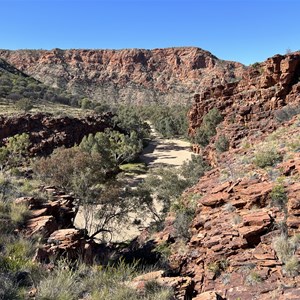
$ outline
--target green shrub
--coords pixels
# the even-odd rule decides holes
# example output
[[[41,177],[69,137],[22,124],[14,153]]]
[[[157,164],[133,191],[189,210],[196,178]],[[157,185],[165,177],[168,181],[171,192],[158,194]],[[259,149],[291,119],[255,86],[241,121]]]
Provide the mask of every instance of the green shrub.
[[[229,264],[228,260],[224,259],[222,259],[222,260],[209,263],[207,266],[208,270],[215,274],[213,275],[216,277],[220,276],[222,271],[224,271],[228,268]]]
[[[0,202],[7,202],[15,195],[16,191],[16,186],[12,180],[8,177],[1,174],[0,175]]]
[[[82,150],[88,153],[100,154],[103,159],[103,163],[106,163],[106,168],[112,168],[118,166],[123,163],[127,163],[132,161],[136,159],[143,148],[142,141],[134,130],[128,135],[123,134],[119,132],[109,130],[105,132],[99,132],[94,135],[91,134],[86,137],[85,136],[79,146]]]
[[[159,283],[154,280],[150,280],[145,283],[144,292],[148,299],[155,299],[164,300],[171,299],[173,292],[169,289],[165,287],[162,287]]]
[[[162,242],[164,243],[159,244],[155,247],[155,251],[159,253],[160,254],[163,261],[167,261],[170,256],[172,253],[170,245],[166,242]]]
[[[299,261],[297,257],[293,255],[286,261],[284,266],[283,269],[286,274],[291,277],[297,276],[299,273]]]
[[[273,239],[273,248],[275,251],[277,256],[281,262],[285,263],[289,261],[289,260],[294,254],[298,247],[298,243],[295,243],[293,239],[289,239],[285,234],[281,234],[281,235]]]
[[[23,299],[18,295],[19,291],[18,289],[18,285],[12,277],[7,274],[0,273],[0,300],[19,300]]]
[[[229,142],[228,138],[224,135],[220,135],[218,139],[216,140],[215,144],[216,150],[220,153],[227,151],[228,151],[229,147]]]
[[[34,241],[20,237],[16,238],[2,236],[0,243],[2,247],[2,252],[0,256],[0,269],[8,273],[13,273],[26,270],[28,271],[35,270],[37,267],[33,261],[32,263],[32,258],[34,254],[36,249],[36,245]]]
[[[270,194],[271,200],[271,204],[275,206],[277,206],[283,209],[284,207],[285,209],[286,205],[288,199],[287,194],[285,191],[284,185],[282,183],[278,183],[280,184],[275,185],[272,190]]]
[[[74,191],[78,186],[78,181],[74,182],[76,178],[80,178],[80,174],[84,177],[90,186],[104,182],[106,174],[109,170],[104,167],[106,167],[102,157],[97,153],[92,153],[88,155],[78,147],[68,148],[69,149],[61,148],[55,150],[50,157],[38,159],[33,164],[33,170],[35,175],[42,180],[52,185],[53,185]]]
[[[105,267],[97,266],[88,266],[79,263],[75,266],[70,266],[67,261],[60,261],[53,271],[47,276],[39,282],[37,299],[50,300],[74,300],[80,299],[87,295],[91,300],[106,299],[114,299],[121,300],[125,299],[134,300],[146,300],[155,299],[166,300],[171,299],[172,294],[169,289],[160,287],[154,283],[146,283],[145,292],[141,293],[131,288],[127,283],[140,273],[136,269],[136,265],[126,265],[122,260],[115,266],[109,266]],[[159,296],[164,295],[164,297]]]
[[[272,166],[277,163],[282,161],[282,156],[277,150],[273,149],[264,149],[266,150],[261,150],[258,152],[256,154],[254,158],[254,163],[257,167],[264,168],[270,166]]]
[[[192,155],[190,160],[184,161],[180,169],[181,174],[187,181],[188,186],[191,186],[198,182],[205,172],[209,170],[210,168],[208,164],[201,156],[197,155]]]
[[[246,284],[249,285],[255,285],[261,282],[262,282],[262,278],[259,274],[254,271],[253,271],[251,272],[250,273],[246,278]]]
[[[22,111],[27,112],[31,110],[33,108],[33,104],[31,100],[29,99],[23,98],[25,99],[21,99],[16,102],[15,105],[17,109]]]
[[[223,118],[218,109],[214,108],[213,107],[203,118],[203,120],[201,125],[196,131],[195,135],[193,139],[194,143],[196,143],[204,147],[208,145],[212,137],[215,136],[216,132],[217,125],[222,122]]]
[[[78,279],[76,272],[71,269],[67,265],[63,267],[59,265],[51,274],[40,282],[38,288],[39,293],[38,294],[38,299],[45,300],[75,300],[79,298],[80,293],[81,285]]]
[[[150,210],[155,220],[162,221],[164,216],[169,210],[172,202],[176,200],[188,186],[188,182],[178,174],[178,170],[173,168],[159,168],[150,171],[148,176],[145,179],[138,187],[136,192],[138,196],[139,200],[145,207],[145,209]],[[155,195],[155,199],[161,203],[162,208],[160,212],[157,212],[153,195]]]
[[[114,123],[127,132],[127,133],[134,132],[137,136],[139,140],[143,140],[149,138],[151,130],[149,124],[143,120],[142,116],[141,115],[141,111],[145,109],[145,108],[138,107],[134,106],[127,106],[119,105],[117,109],[116,115],[113,119]]]
[[[250,66],[254,67],[252,68],[257,68],[261,65],[260,64],[259,62],[256,62],[251,65]]]
[[[80,105],[82,109],[88,109],[92,108],[92,104],[91,100],[87,99],[88,98],[84,98],[81,100],[81,104]]]
[[[6,167],[10,167],[10,168],[18,166],[23,163],[24,163],[29,153],[30,139],[28,134],[24,133],[20,134],[18,134],[8,138],[7,141],[6,145],[0,148],[0,167],[1,169],[5,169]]]
[[[241,223],[242,222],[242,218],[239,214],[235,213],[232,218],[232,221],[233,225],[237,225]]]
[[[177,105],[170,106],[162,105],[158,105],[157,104],[153,105],[145,106],[141,107],[139,106],[137,111],[144,119],[149,120],[154,127],[163,137],[167,138],[171,138],[177,136],[187,137],[188,127],[188,123],[187,114],[189,109],[187,106]]]
[[[190,226],[194,216],[194,211],[190,209],[184,209],[186,210],[181,210],[176,213],[176,217],[173,224],[175,231],[175,235],[179,238],[184,239],[182,240],[187,240],[190,238],[191,234],[189,230]]]
[[[24,225],[24,224],[29,217],[30,216],[30,212],[27,205],[25,204],[16,204],[13,202],[10,207],[10,217],[13,223],[15,223],[17,227]]]

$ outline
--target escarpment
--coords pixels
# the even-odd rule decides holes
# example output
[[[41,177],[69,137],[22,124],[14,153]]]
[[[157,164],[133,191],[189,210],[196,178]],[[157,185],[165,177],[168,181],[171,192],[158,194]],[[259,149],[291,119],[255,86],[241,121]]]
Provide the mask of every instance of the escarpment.
[[[18,50],[14,51],[0,50],[0,58],[4,59],[23,72],[48,85],[61,88],[73,93],[88,97],[98,102],[117,103],[147,104],[151,103],[184,104],[190,102],[194,93],[199,92],[206,87],[236,80],[245,68],[239,63],[220,60],[207,51],[193,47],[181,47],[149,50],[141,49],[107,50],[63,50],[59,49],[47,50]]]

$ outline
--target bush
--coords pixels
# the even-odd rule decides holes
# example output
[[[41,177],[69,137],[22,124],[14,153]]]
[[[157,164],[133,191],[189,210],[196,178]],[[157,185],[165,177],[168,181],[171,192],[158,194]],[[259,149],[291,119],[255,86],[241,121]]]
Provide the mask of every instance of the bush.
[[[288,259],[285,263],[284,268],[283,266],[284,271],[288,276],[293,277],[298,275],[299,273],[299,261],[297,257],[293,255],[293,256]]]
[[[208,164],[201,156],[197,155],[192,155],[190,160],[185,161],[181,167],[181,174],[187,181],[189,186],[191,186],[198,182],[200,178],[204,175],[204,173],[210,169],[210,168]]]
[[[0,167],[2,170],[6,168],[19,166],[20,164],[24,163],[29,153],[30,139],[28,134],[24,133],[22,134],[18,134],[11,137],[7,139],[6,145],[0,148]]]
[[[272,190],[270,194],[271,200],[271,204],[275,206],[277,206],[283,209],[287,206],[286,205],[288,199],[287,195],[285,191],[284,185],[279,183],[280,184],[275,185]]]
[[[172,289],[169,289],[160,285],[159,283],[154,280],[150,280],[152,281],[147,281],[145,284],[144,291],[146,297],[147,295],[147,299],[151,299],[168,300],[168,299],[171,300],[172,299],[173,291],[170,290]]]
[[[154,206],[153,195],[155,195],[156,199],[162,203],[163,208],[161,213],[167,213],[170,208],[171,202],[176,200],[188,186],[188,181],[183,178],[178,174],[178,170],[170,168],[161,168],[155,170],[151,172],[139,186],[137,191],[139,195],[140,200],[145,206],[150,211],[155,213],[155,218],[161,220],[159,214],[156,210]],[[146,194],[149,197],[145,197]]]
[[[150,106],[145,109],[149,110],[145,112],[148,118],[154,126],[155,128],[163,137],[170,138],[177,136],[187,137],[188,125],[187,119],[188,107],[179,105],[170,107],[159,105],[154,106]]]
[[[204,147],[208,145],[212,137],[215,136],[216,132],[217,125],[222,122],[223,118],[218,109],[214,108],[213,107],[203,118],[203,120],[201,125],[196,131],[194,138],[193,137],[194,142]]]
[[[241,223],[242,222],[242,218],[239,214],[235,213],[232,218],[232,221],[233,225],[237,225]]]
[[[0,265],[0,269],[6,273],[14,273],[20,271],[26,271],[24,270],[30,271],[36,269],[37,267],[32,260],[34,254],[36,249],[35,241],[21,237],[15,238],[11,236],[7,236],[3,235],[0,241],[1,248]]]
[[[13,223],[14,223],[19,227],[25,224],[26,220],[29,218],[30,214],[30,212],[27,205],[25,204],[18,204],[12,203],[10,209],[10,217]]]
[[[126,135],[116,131],[111,131],[109,130],[105,132],[99,132],[94,135],[91,134],[84,138],[79,146],[83,151],[90,153],[98,153],[102,157],[108,168],[116,167],[123,163],[132,161],[137,158],[143,147],[142,142],[137,135],[135,131],[130,132],[130,134]]]
[[[38,299],[45,300],[74,300],[79,299],[81,285],[78,279],[77,273],[71,269],[68,265],[63,265],[59,264],[59,266],[54,269],[51,274],[40,282],[38,288],[39,293],[38,294]]]
[[[228,151],[229,147],[229,142],[228,138],[224,135],[222,135],[216,140],[215,144],[216,150],[220,153],[227,151]]]
[[[298,247],[298,245],[294,243],[292,239],[288,239],[288,238],[285,234],[281,234],[281,235],[273,239],[273,247],[275,251],[277,256],[281,262],[285,263],[289,261],[289,259],[293,256],[295,252]]]
[[[224,271],[228,268],[229,262],[228,264],[228,260],[224,259],[223,260],[212,262],[207,265],[208,270],[210,270],[214,275],[216,277],[220,276],[222,271]]]
[[[166,261],[167,263],[169,257],[171,256],[172,252],[170,246],[167,242],[164,242],[159,244],[155,247],[155,251],[159,253],[161,257],[160,256],[160,261],[162,264],[166,264]]]
[[[16,187],[12,180],[10,178],[6,177],[4,177],[1,173],[0,178],[0,201],[5,203],[9,201],[15,195],[16,191]]]
[[[123,129],[128,133],[135,132],[139,140],[143,140],[149,138],[151,129],[150,128],[149,124],[147,122],[143,121],[140,115],[140,107],[122,106],[123,105],[119,106],[118,107],[117,112],[115,118],[114,116],[114,121],[116,125]]]
[[[262,278],[259,274],[254,271],[252,271],[246,278],[246,284],[249,285],[255,285],[261,282],[262,282]]]
[[[14,281],[12,277],[7,274],[4,274],[0,273],[0,300],[17,300],[22,299],[18,294],[18,284]]]
[[[97,153],[92,153],[88,155],[78,147],[68,148],[69,149],[61,148],[55,150],[50,157],[39,159],[33,163],[33,170],[36,176],[50,184],[69,190],[75,190],[78,186],[78,182],[74,182],[76,178],[80,178],[80,174],[84,174],[85,179],[89,182],[89,186],[99,183],[104,182],[106,174],[109,170],[106,169],[101,155]]]
[[[188,240],[191,236],[189,229],[194,216],[194,211],[193,211],[190,209],[185,209],[187,210],[182,210],[177,212],[176,215],[176,217],[173,224],[175,231],[175,235],[179,238],[183,239],[184,240]]]
[[[264,168],[270,166],[272,166],[277,163],[281,162],[283,157],[282,156],[277,150],[273,149],[264,149],[266,150],[261,150],[257,153],[256,154],[254,158],[254,163],[257,167]]]
[[[25,99],[21,99],[15,102],[15,105],[17,109],[22,111],[26,112],[30,111],[33,107],[32,101],[28,99],[24,98]]]

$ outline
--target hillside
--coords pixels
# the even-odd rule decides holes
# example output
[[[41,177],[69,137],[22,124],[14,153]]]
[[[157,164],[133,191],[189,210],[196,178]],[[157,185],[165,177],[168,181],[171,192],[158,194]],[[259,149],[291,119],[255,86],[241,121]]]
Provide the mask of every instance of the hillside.
[[[68,93],[61,89],[49,87],[38,80],[26,74],[4,60],[0,58],[0,106],[1,112],[8,113],[10,110],[9,106],[14,106],[18,101],[26,99],[32,103],[30,104],[36,104],[40,105],[42,104],[51,105],[51,103],[70,105],[77,106],[80,104],[79,98]]]
[[[243,64],[220,60],[207,51],[193,47],[155,49],[151,50],[139,49],[109,50],[63,50],[59,49],[47,50],[19,50],[15,51],[5,50],[0,50],[0,58],[2,58],[23,72],[50,86],[64,89],[72,93],[87,97],[99,102],[118,103],[122,102],[138,104],[157,102],[161,103],[182,104],[190,102],[195,92],[200,92],[205,87],[218,85],[227,82],[233,82],[239,79],[244,68]]]
[[[178,210],[169,215],[167,225],[163,231],[156,235],[156,240],[169,254],[168,258],[173,270],[184,276],[188,276],[194,281],[194,292],[198,295],[195,299],[293,299],[299,299],[299,261],[300,257],[299,246],[299,198],[300,194],[299,183],[300,160],[299,155],[300,144],[299,135],[299,115],[287,122],[272,133],[243,144],[240,148],[218,155],[218,167],[212,169],[203,176],[196,185],[185,192],[182,199],[185,209]],[[196,210],[190,225],[183,225],[179,232],[176,223],[191,209]]]
[[[260,64],[250,67],[239,82],[208,88],[194,98],[194,103],[189,115],[189,133],[194,139],[194,151],[201,154],[210,162],[212,169],[203,176],[196,185],[185,191],[179,202],[186,208],[170,213],[165,229],[154,238],[169,255],[168,260],[174,271],[184,276],[189,276],[194,282],[195,299],[299,299],[299,270],[299,228],[299,178],[300,162],[299,158],[300,68],[300,52],[283,56],[277,55]],[[186,219],[191,208],[194,212],[192,221],[178,230],[178,220],[182,220],[184,214]],[[218,123],[214,123],[213,134],[207,142],[205,134],[210,134],[212,117],[220,116]],[[217,108],[221,115],[209,113]]]

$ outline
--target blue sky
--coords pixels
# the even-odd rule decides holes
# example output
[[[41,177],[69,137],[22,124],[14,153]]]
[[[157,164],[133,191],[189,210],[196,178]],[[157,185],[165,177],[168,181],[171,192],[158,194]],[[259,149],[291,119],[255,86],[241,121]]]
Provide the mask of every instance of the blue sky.
[[[0,49],[23,49],[82,48],[105,49],[144,48],[148,49],[157,48],[183,46],[195,46],[209,51],[221,59],[233,60],[248,64],[263,60],[278,53],[283,54],[289,49],[295,51],[300,49],[300,0],[151,0],[4,0],[0,0]]]

